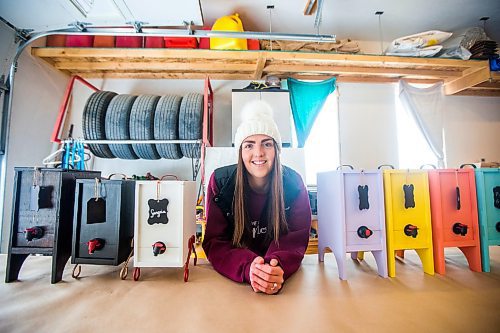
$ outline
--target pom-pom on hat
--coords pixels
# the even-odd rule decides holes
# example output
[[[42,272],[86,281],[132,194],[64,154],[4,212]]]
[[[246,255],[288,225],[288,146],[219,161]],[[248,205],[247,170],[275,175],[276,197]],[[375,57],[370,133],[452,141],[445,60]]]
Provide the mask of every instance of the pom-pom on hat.
[[[243,141],[250,136],[260,134],[266,135],[272,137],[276,142],[280,151],[281,147],[281,137],[277,126],[273,119],[273,111],[270,105],[262,100],[254,100],[245,104],[241,112],[241,117],[242,121],[237,130],[235,136],[234,144],[237,149],[239,149]]]

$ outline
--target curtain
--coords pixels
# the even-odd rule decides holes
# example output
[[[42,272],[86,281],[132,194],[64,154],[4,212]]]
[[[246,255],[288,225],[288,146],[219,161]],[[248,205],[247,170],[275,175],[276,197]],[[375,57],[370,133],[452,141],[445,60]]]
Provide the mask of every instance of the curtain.
[[[444,156],[443,123],[443,112],[442,108],[443,94],[443,83],[437,83],[427,88],[418,88],[409,84],[401,79],[399,96],[403,106],[414,120],[432,151],[438,159],[438,167],[442,168],[445,167]],[[412,149],[410,146],[408,149]]]
[[[286,79],[289,92],[291,108],[296,130],[299,149],[303,147],[307,139],[317,116],[321,110],[327,97],[335,90],[336,77],[318,82],[309,82],[301,81],[291,78]]]

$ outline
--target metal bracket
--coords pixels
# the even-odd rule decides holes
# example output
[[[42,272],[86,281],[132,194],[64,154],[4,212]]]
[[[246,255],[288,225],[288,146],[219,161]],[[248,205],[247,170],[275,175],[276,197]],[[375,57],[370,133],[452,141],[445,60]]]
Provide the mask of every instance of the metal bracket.
[[[82,32],[86,32],[87,30],[87,26],[92,25],[92,23],[82,22],[76,21],[69,24],[67,25],[73,27],[79,31]]]
[[[5,76],[6,75],[1,75],[0,78],[0,96],[3,91],[8,91],[9,89],[8,85],[7,87],[7,82]]]
[[[186,27],[188,31],[188,35],[193,35],[194,33],[193,27],[191,27],[195,24],[194,23],[193,21],[187,22],[188,21],[183,21],[183,23]]]
[[[15,37],[15,41],[16,45],[19,41],[25,42],[30,39],[29,35],[35,30],[31,29],[17,29],[16,27],[15,32],[16,36]]]
[[[126,24],[131,25],[134,27],[136,33],[141,33],[142,31],[142,27],[147,24],[148,24],[148,22],[136,21],[131,22],[130,20],[130,22],[126,22]]]

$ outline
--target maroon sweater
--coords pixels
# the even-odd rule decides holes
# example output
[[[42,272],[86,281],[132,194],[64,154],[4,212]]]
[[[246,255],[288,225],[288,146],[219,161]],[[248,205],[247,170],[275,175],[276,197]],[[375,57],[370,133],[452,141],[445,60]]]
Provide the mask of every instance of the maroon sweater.
[[[307,191],[300,176],[294,171],[290,169],[286,174],[289,179],[288,183],[295,187],[298,194],[290,205],[284,209],[290,210],[287,215],[288,233],[279,235],[279,247],[274,241],[270,242],[266,234],[270,229],[263,213],[266,205],[267,194],[259,194],[250,190],[248,194],[248,207],[252,225],[246,227],[246,248],[236,248],[231,243],[234,227],[232,218],[227,218],[221,209],[214,201],[220,193],[213,173],[207,189],[206,208],[206,229],[203,243],[203,247],[208,259],[219,273],[237,282],[249,282],[249,272],[252,261],[258,256],[262,256],[267,264],[272,258],[276,258],[284,272],[284,279],[288,278],[299,268],[308,244],[311,221],[311,211]]]

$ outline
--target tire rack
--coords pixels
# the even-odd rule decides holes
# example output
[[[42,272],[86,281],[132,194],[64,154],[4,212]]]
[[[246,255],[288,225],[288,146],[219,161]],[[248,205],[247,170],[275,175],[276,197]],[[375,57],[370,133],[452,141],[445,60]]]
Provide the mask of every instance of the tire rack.
[[[201,184],[203,187],[205,182],[204,175],[204,168],[205,150],[207,146],[211,148],[213,141],[213,92],[208,75],[205,79],[204,90],[204,105],[202,123],[202,139],[194,140],[82,140],[80,141],[86,144],[157,144],[168,143],[172,144],[187,143],[201,144],[201,165],[200,169],[201,173]],[[56,143],[64,143],[68,141],[60,139],[60,134],[69,102],[69,98],[72,92],[75,80],[77,80],[96,92],[100,90],[84,79],[76,75],[71,77],[65,92],[51,137],[51,142]]]

